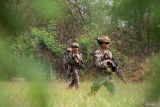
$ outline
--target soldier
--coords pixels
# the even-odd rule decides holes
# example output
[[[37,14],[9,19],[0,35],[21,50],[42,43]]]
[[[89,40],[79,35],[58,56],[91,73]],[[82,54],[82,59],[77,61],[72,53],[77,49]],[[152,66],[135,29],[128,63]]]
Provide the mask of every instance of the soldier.
[[[69,60],[71,59],[72,51],[72,49],[71,48],[68,48],[67,47],[66,52],[63,57],[63,65],[65,72],[64,71],[65,79],[70,79],[70,70],[71,68],[69,64]]]
[[[100,49],[97,49],[94,53],[94,62],[96,69],[96,70],[98,73],[99,79],[94,82],[91,87],[91,92],[88,94],[95,94],[95,92],[97,92],[100,88],[100,87],[104,85],[108,90],[109,91],[112,93],[116,92],[115,91],[115,87],[113,83],[111,81],[111,75],[112,73],[110,67],[108,63],[111,63],[112,55],[112,54],[109,50],[109,48],[110,40],[108,36],[100,36],[102,37],[98,37],[97,40],[98,43],[100,47]]]
[[[72,43],[71,47],[72,49],[72,56],[69,62],[71,67],[71,72],[70,70],[72,80],[71,81],[70,85],[69,83],[69,88],[71,88],[75,86],[75,88],[79,88],[80,81],[79,80],[79,71],[82,60],[82,56],[79,52],[79,44],[77,43]]]

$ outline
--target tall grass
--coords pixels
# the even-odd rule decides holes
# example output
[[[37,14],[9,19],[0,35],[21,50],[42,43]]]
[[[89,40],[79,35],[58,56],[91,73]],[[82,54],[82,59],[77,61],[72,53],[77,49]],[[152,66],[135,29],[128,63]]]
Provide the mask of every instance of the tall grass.
[[[0,80],[7,81],[11,80],[11,78],[15,76],[17,77],[21,76],[19,77],[25,78],[25,79],[28,83],[28,84],[27,88],[29,89],[28,92],[29,98],[30,96],[28,103],[29,102],[30,107],[48,107],[47,102],[47,96],[48,96],[45,89],[46,87],[46,76],[44,67],[41,63],[36,61],[31,58],[24,58],[22,57],[18,58],[12,54],[10,53],[12,52],[10,48],[4,40],[0,39],[0,62]],[[20,94],[20,99],[18,96],[18,100],[15,98],[13,96],[10,92],[18,90],[20,91],[22,91],[18,89],[22,87],[19,86],[14,89],[14,84],[11,83],[7,84],[5,82],[1,82],[0,85],[0,107],[18,107],[22,107],[23,105],[18,106],[18,105],[15,106],[16,102],[21,103],[19,102],[23,102],[23,98],[21,99],[22,96]],[[13,101],[16,100],[15,102]],[[24,103],[26,102],[25,100]],[[7,88],[8,87],[10,88]],[[22,88],[23,90],[23,87]]]
[[[103,87],[98,91],[96,95],[92,96],[88,96],[87,94],[90,90],[90,88],[91,82],[89,82],[85,81],[81,83],[81,88],[77,90],[75,89],[67,89],[67,87],[68,83],[57,81],[53,82],[49,82],[45,88],[41,89],[43,87],[37,87],[38,89],[33,89],[33,87],[31,92],[30,90],[30,86],[27,82],[25,83],[12,83],[8,82],[2,83],[5,85],[5,89],[9,90],[10,94],[10,101],[13,102],[14,100],[14,105],[17,107],[67,107],[142,107],[143,105],[145,93],[145,89],[147,88],[147,84],[145,83],[134,84],[130,83],[126,85],[121,83],[117,83],[115,84],[117,89],[116,93],[114,95],[110,93]],[[30,103],[30,99],[31,101],[33,103]]]
[[[160,77],[159,79],[160,73],[160,54],[155,54],[155,55],[150,57],[148,61],[149,61],[149,68],[148,75],[150,75],[150,79],[148,80],[150,80],[150,84],[147,84],[151,86],[150,90],[146,91],[149,92],[145,95],[147,95],[146,100],[151,103],[156,103],[158,102],[159,107],[160,105]]]

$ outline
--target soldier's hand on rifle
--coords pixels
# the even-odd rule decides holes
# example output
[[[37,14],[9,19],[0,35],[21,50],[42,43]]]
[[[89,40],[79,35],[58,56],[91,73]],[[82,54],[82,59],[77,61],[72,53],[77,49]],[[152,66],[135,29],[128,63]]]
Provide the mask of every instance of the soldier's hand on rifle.
[[[106,60],[104,60],[104,62],[106,66],[107,67],[111,66],[112,61],[108,59]]]
[[[78,59],[78,60],[82,60],[82,56],[78,54],[79,55],[76,55]]]

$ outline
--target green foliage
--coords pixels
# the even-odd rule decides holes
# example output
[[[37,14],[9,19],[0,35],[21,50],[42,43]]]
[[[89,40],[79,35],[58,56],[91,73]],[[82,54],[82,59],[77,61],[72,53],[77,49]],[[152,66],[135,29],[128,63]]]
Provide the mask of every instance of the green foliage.
[[[102,34],[102,29],[101,31],[97,24],[91,23],[93,24],[88,25],[84,28],[85,32],[85,33],[77,38],[77,40],[81,47],[82,51],[82,52],[84,55],[86,60],[89,60],[86,58],[90,57],[90,56],[93,52],[93,50],[99,45],[95,42],[97,42],[96,40],[98,36]]]
[[[106,27],[106,24],[108,27],[108,25],[111,21],[111,15],[110,13],[112,5],[112,0],[99,0],[101,1],[93,0],[82,0],[82,4],[85,8],[84,12],[86,13],[83,13],[87,15],[84,15],[86,20],[87,24],[95,23],[102,27]]]
[[[135,31],[136,32],[140,32],[136,34],[136,36],[140,36],[142,35],[144,36],[144,39],[148,37],[148,35],[150,36],[152,36],[148,38],[155,41],[153,42],[160,40],[159,35],[159,26],[160,20],[159,13],[160,7],[159,9],[160,1],[158,0],[124,0],[114,0],[113,4],[114,4],[112,12],[113,16],[113,17],[117,17],[116,20],[120,20],[121,22],[126,21],[126,25],[130,27],[130,26],[134,27]],[[144,35],[142,34],[145,34],[147,31],[147,35]]]
[[[43,44],[49,49],[57,56],[60,56],[62,52],[62,45],[60,45],[56,39],[56,34],[53,33],[51,34],[44,29],[41,29],[33,28],[31,34],[33,37],[36,37],[34,38],[39,40],[37,41],[41,44],[42,43]]]
[[[0,19],[0,25],[3,29],[4,27],[4,30],[7,30],[11,32],[17,32],[21,30],[22,30],[23,26],[24,18],[21,12],[19,11],[18,10],[16,6],[17,6],[18,2],[16,2],[13,0],[11,4],[11,1],[1,0],[0,3],[0,14],[1,12]],[[16,5],[13,5],[14,4]]]
[[[38,45],[37,41],[29,37],[30,36],[26,33],[25,33],[23,34],[22,34],[16,38],[15,39],[14,43],[13,43],[12,47],[15,52],[15,54],[23,56],[32,56],[34,51],[35,50],[37,45]]]
[[[42,0],[33,0],[32,3],[34,9],[38,14],[41,18],[52,19],[50,18],[57,20],[57,21],[61,21],[65,19],[64,16],[66,16],[66,10],[65,12],[66,8],[65,3],[63,0],[44,0],[46,1]]]
[[[66,12],[66,5],[64,1],[62,0],[26,0],[28,1],[24,0],[1,0],[0,3],[0,14],[1,12],[0,19],[0,26],[9,32],[13,33],[13,32],[15,33],[28,30],[31,26],[40,25],[43,23],[45,23],[49,20],[55,20],[58,22],[65,20]]]
[[[32,58],[26,57],[28,58],[24,57],[21,56],[20,58],[17,54],[17,57],[15,54],[11,54],[12,52],[12,51],[9,46],[5,42],[2,46],[1,44],[0,50],[2,50],[4,51],[0,53],[0,59],[1,59],[0,61],[1,65],[0,63],[0,68],[1,80],[4,79],[4,80],[8,80],[15,76],[22,76],[27,78],[25,79],[32,80],[42,80],[47,77],[44,76],[46,76],[44,70],[43,72],[44,68],[44,67],[41,62],[37,62]],[[37,78],[34,78],[35,77]]]
[[[144,0],[117,0],[119,1],[115,1],[113,2],[115,7],[114,6],[115,11],[114,9],[115,15],[116,15],[123,19],[124,20],[129,20],[133,22],[134,22],[134,20],[138,18],[138,20],[143,17],[145,10],[147,6],[147,4],[149,4],[151,0],[146,0],[148,1]]]
[[[129,66],[132,62],[132,60],[128,59],[130,58],[126,56],[121,53],[114,48],[111,48],[111,51],[114,58],[120,68],[125,70],[126,72],[126,70],[129,71],[130,71],[130,66]]]
[[[46,75],[45,72],[46,70],[43,63],[35,61],[33,58],[26,58],[20,57],[18,61],[14,54],[11,55],[12,50],[10,48],[7,44],[8,44],[6,41],[2,40],[0,40],[1,45],[0,46],[0,50],[2,51],[0,54],[0,86],[1,84],[0,93],[0,106],[3,107],[18,107],[16,106],[15,105],[15,101],[12,105],[12,100],[13,100],[10,93],[11,90],[7,90],[4,84],[5,82],[3,84],[2,80],[9,80],[13,77],[20,77],[18,76],[25,78],[25,80],[31,83],[32,83],[33,87],[31,87],[29,91],[30,95],[31,95],[29,99],[33,98],[32,99],[32,102],[34,102],[34,103],[30,103],[31,106],[36,107],[34,106],[43,107],[47,107],[46,97],[44,96],[47,96],[46,90],[44,91],[46,79]],[[32,95],[31,93],[32,91]],[[21,101],[21,98],[20,99]],[[19,100],[18,101],[19,103]],[[36,102],[36,105],[35,104]]]
[[[53,53],[54,53],[55,56],[60,56],[62,52],[63,46],[59,44],[55,36],[57,35],[54,32],[50,33],[44,29],[32,28],[32,30],[30,34],[26,33],[22,34],[16,38],[14,43],[12,47],[15,49],[18,54],[26,56],[31,56],[37,53],[35,52],[39,50],[38,49],[39,45],[44,45],[44,48],[48,49]]]
[[[57,58],[61,58],[61,56],[63,52],[64,46],[60,44],[56,38],[56,35],[54,29],[52,29],[51,25],[48,25],[48,29],[44,28],[39,29],[37,28],[32,28],[31,32],[26,33],[22,33],[21,35],[16,38],[12,44],[12,51],[14,52],[14,56],[11,56],[16,58],[16,60],[21,61],[22,58],[30,58],[36,60],[37,62],[38,63],[44,67],[45,71],[44,73],[46,73],[49,79],[51,77],[50,73],[54,71],[52,70],[55,69],[57,63],[55,64],[53,64],[52,60],[57,61],[55,60],[60,60]],[[13,73],[14,74],[9,74],[12,76],[15,74]],[[50,59],[54,57],[56,58],[54,59]],[[47,53],[44,53],[45,52]],[[40,62],[42,63],[39,63]]]
[[[152,36],[152,37],[155,42],[159,43],[160,39],[160,35],[159,37],[160,33],[160,29],[159,31],[160,27],[160,14],[159,16],[160,9],[159,4],[160,6],[160,1],[156,0],[155,1],[152,5],[153,8],[150,10],[152,11],[151,16],[152,21],[153,19],[153,25],[152,23],[150,31]]]
[[[151,72],[150,75],[151,73],[150,77],[151,78],[150,81],[151,90],[150,88],[148,95],[147,93],[148,97],[147,95],[147,100],[152,101],[159,101],[160,99],[160,90],[159,92],[160,88],[159,84],[160,82],[160,77],[159,79],[160,71],[159,73],[160,69],[160,54],[157,54],[157,55],[150,57],[149,62],[149,71],[147,72]]]

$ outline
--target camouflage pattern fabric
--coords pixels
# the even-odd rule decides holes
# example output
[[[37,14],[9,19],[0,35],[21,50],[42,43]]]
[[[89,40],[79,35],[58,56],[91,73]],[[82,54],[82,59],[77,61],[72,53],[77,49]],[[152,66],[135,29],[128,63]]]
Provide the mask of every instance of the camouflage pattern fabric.
[[[79,88],[80,81],[79,80],[79,65],[82,60],[82,55],[78,53],[79,54],[74,54],[73,52],[72,57],[70,60],[71,72],[70,70],[72,80],[71,81],[70,85],[69,83],[69,88],[70,88],[74,87]]]
[[[71,83],[69,84],[69,88],[70,88],[74,87],[79,88],[79,84],[80,84],[78,70],[77,69],[73,67],[71,70]]]
[[[65,79],[69,80],[71,76],[70,77],[71,73],[70,75],[71,67],[69,63],[70,58],[71,60],[71,53],[67,52],[66,52],[63,57],[63,60],[64,72]]]
[[[63,63],[65,64],[69,64],[69,61],[71,57],[71,53],[67,52],[66,52],[63,57]]]
[[[95,51],[94,54],[94,62],[97,70],[95,71],[97,71],[97,75],[99,75],[97,80],[94,81],[91,87],[91,90],[89,94],[92,95],[96,93],[100,88],[101,86],[105,86],[109,92],[114,93],[115,91],[116,90],[114,85],[111,80],[112,79],[111,76],[112,73],[111,70],[107,64],[110,60],[111,58],[112,60],[112,53],[108,50],[103,50],[103,51],[99,49]]]
[[[91,92],[90,90],[89,95],[93,95],[97,93],[96,92],[101,88],[101,86],[107,87],[105,88],[111,93],[115,93],[116,89],[115,86],[111,80],[111,78],[112,80],[111,75],[107,75],[105,76],[101,76],[97,79],[95,80],[91,86]]]
[[[96,67],[100,69],[103,68],[101,69],[108,67],[107,62],[111,60],[109,59],[112,59],[112,54],[109,50],[105,50],[103,51],[99,49],[95,51],[94,54],[94,62]]]

